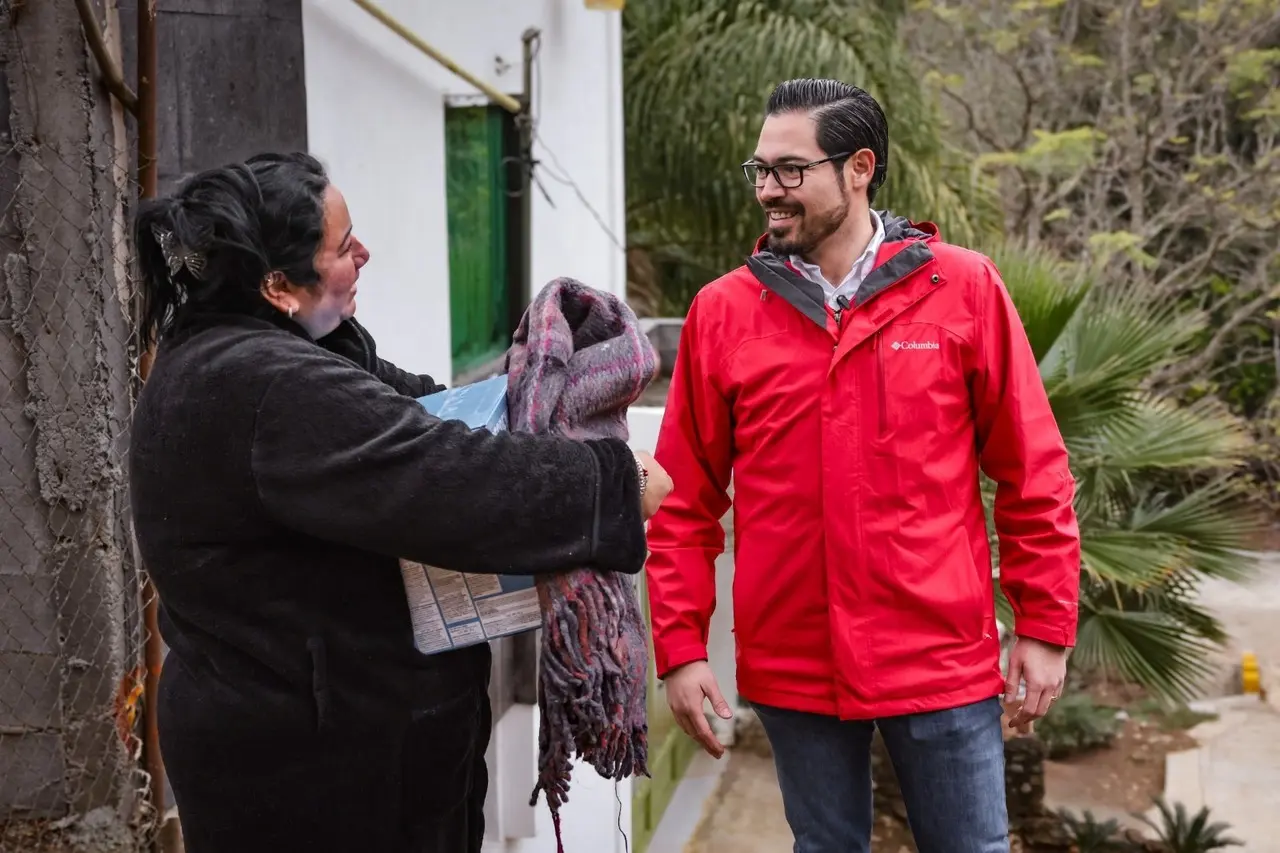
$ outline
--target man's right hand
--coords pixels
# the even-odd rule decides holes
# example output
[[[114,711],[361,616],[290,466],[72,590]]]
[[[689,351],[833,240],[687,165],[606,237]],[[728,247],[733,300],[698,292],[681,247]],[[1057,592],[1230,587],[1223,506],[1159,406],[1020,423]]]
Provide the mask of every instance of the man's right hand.
[[[715,714],[724,719],[732,719],[732,711],[721,693],[709,663],[705,661],[696,661],[684,665],[670,672],[664,680],[669,705],[680,728],[703,747],[713,758],[719,759],[724,753],[724,748],[713,732],[704,713],[704,700],[710,700]]]
[[[641,451],[635,451],[634,456],[646,470],[648,482],[642,500],[642,516],[646,521],[657,512],[663,502],[673,489],[673,483],[666,471],[651,454]]]

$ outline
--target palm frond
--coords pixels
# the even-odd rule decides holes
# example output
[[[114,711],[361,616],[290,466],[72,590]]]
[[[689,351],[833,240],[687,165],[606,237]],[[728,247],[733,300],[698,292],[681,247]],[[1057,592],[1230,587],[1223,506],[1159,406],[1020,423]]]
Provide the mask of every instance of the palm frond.
[[[1246,423],[1231,413],[1217,398],[1206,397],[1187,406],[1145,393],[1130,396],[1123,416],[1102,423],[1092,435],[1078,438],[1080,466],[1092,465],[1130,472],[1146,469],[1195,470],[1235,467],[1245,459],[1253,440]]]
[[[1041,364],[1041,371],[1059,426],[1073,450],[1081,450],[1081,442],[1096,435],[1100,429],[1136,429],[1141,413],[1143,383],[1159,368],[1175,358],[1189,346],[1204,320],[1197,314],[1178,313],[1173,307],[1153,302],[1133,289],[1109,287],[1092,289]]]
[[[1042,371],[1053,372],[1056,367],[1045,359],[1066,329],[1089,292],[1091,283],[1078,265],[1067,263],[1043,248],[1032,248],[1012,242],[1003,241],[989,248],[987,252],[999,271],[1017,311]]]
[[[1142,607],[1165,614],[1176,622],[1182,625],[1192,634],[1213,643],[1224,643],[1228,638],[1228,634],[1220,620],[1204,608],[1194,603],[1199,583],[1196,577],[1190,572],[1182,572],[1168,578],[1157,588],[1135,595],[1137,602],[1126,602],[1132,606]]]
[[[1097,580],[1122,584],[1141,591],[1173,576],[1185,572],[1234,580],[1247,578],[1256,564],[1256,556],[1247,548],[1263,527],[1260,514],[1248,511],[1232,481],[1224,479],[1192,490],[1180,497],[1153,492],[1140,496],[1130,505],[1117,500],[1094,515],[1079,514],[1082,532],[1082,557],[1085,570]]]
[[[1078,482],[1078,508],[1088,509],[1121,493],[1133,496],[1144,472],[1188,473],[1239,468],[1250,449],[1252,438],[1244,421],[1229,412],[1216,398],[1205,398],[1186,407],[1145,392],[1135,392],[1096,407],[1087,416],[1063,419],[1063,429]],[[1089,428],[1081,429],[1084,420]]]
[[[1188,631],[1186,625],[1166,613],[1144,610],[1127,611],[1112,607],[1094,605],[1086,600],[1082,600],[1082,610],[1073,659],[1074,664],[1095,671],[1111,674],[1145,686],[1160,698],[1179,702],[1194,693],[1201,681],[1212,672],[1207,662],[1213,643]]]
[[[1094,288],[1087,310],[1077,313],[1068,344],[1070,348],[1068,373],[1070,377],[1103,376],[1112,384],[1128,383],[1128,387],[1135,387],[1159,367],[1178,357],[1203,327],[1205,320],[1203,314],[1180,310],[1179,306],[1167,300],[1154,302],[1150,293],[1135,285],[1113,285],[1103,288]]]
[[[1121,528],[1103,529],[1093,528],[1082,540],[1081,547],[1083,568],[1096,579],[1141,588],[1158,584],[1185,565],[1185,548],[1179,538],[1158,532]]]
[[[1258,555],[1251,548],[1251,544],[1267,527],[1261,513],[1251,508],[1236,482],[1224,477],[1189,492],[1174,502],[1159,494],[1152,494],[1139,501],[1133,512],[1132,523],[1134,529],[1154,534],[1178,537],[1183,547],[1183,569],[1203,575],[1238,581],[1248,578],[1256,568]]]

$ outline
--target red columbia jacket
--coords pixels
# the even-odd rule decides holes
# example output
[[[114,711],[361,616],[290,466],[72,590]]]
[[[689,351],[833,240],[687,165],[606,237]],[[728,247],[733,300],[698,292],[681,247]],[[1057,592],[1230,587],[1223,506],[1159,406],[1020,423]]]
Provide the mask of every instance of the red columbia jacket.
[[[735,576],[733,587],[738,693],[751,702],[857,720],[946,709],[1002,693],[990,549],[980,492],[980,469],[998,484],[995,508],[1002,587],[1016,614],[1015,634],[1071,647],[1075,643],[1081,551],[1067,454],[1021,322],[992,261],[977,253],[939,241],[936,227],[885,215],[886,240],[851,306],[832,314],[821,289],[760,245],[746,264],[700,290],[684,324],[655,456],[674,478],[674,491],[650,524],[647,574],[658,675],[707,656],[708,625],[715,602],[714,558],[725,548],[721,519],[731,503],[727,490],[733,478]]]

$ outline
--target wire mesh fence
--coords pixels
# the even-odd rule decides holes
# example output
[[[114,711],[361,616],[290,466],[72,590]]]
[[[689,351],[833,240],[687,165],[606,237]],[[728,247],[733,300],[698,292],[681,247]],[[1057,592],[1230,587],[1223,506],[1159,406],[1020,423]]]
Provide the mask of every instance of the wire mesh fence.
[[[81,55],[69,76],[53,66],[62,59],[37,44],[20,44],[11,30],[4,35],[0,89],[8,98],[0,107],[0,852],[136,850],[148,844],[158,820],[146,794],[149,780],[141,768],[144,659],[143,578],[129,531],[126,458],[131,410],[139,385],[128,223],[138,188],[131,171],[130,145],[120,110],[90,85]]]

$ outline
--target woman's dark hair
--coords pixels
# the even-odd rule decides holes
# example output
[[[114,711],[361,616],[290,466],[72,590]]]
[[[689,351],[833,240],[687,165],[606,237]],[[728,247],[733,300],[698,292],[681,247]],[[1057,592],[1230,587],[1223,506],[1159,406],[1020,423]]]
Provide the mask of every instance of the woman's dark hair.
[[[184,181],[171,196],[142,201],[135,216],[133,232],[140,277],[143,347],[166,334],[180,316],[197,313],[238,313],[261,314],[274,310],[260,292],[267,273],[281,271],[293,284],[308,286],[319,282],[314,260],[323,239],[323,198],[330,181],[320,161],[305,153],[266,153],[239,163],[201,172]]]
[[[868,201],[872,201],[886,177],[888,161],[888,132],[886,118],[878,102],[868,92],[837,80],[802,78],[785,81],[773,90],[766,107],[766,116],[802,111],[811,115],[815,120],[818,145],[828,157],[867,148],[875,155],[875,172],[867,189]]]

